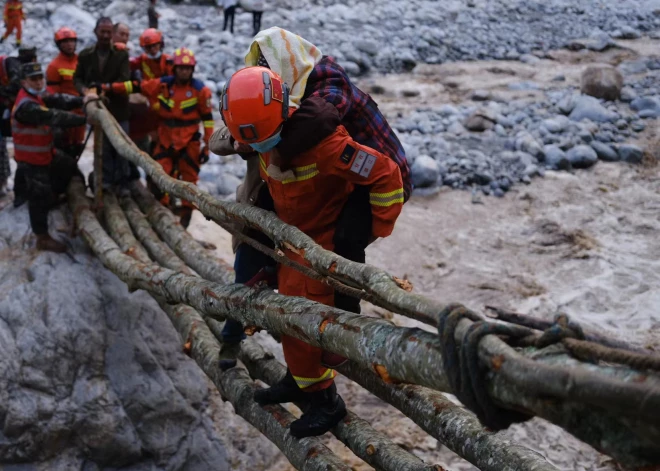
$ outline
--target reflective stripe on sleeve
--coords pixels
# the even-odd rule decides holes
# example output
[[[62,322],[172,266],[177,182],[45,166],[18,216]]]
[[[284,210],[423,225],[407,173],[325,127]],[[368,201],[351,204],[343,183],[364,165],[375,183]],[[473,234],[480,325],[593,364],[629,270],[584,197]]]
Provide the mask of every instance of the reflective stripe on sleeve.
[[[319,377],[315,378],[309,378],[296,376],[294,375],[293,377],[298,387],[302,389],[327,380],[332,379],[336,376],[336,372],[331,369],[327,369],[325,373]]]
[[[383,207],[388,207],[398,203],[403,204],[404,202],[404,195],[403,188],[386,193],[370,193],[370,204]]]

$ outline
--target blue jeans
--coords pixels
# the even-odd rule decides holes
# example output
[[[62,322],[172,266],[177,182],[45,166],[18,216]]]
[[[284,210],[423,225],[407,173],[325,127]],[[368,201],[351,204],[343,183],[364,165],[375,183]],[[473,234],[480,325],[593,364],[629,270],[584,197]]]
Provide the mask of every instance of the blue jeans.
[[[247,244],[240,244],[237,249],[234,266],[235,272],[235,283],[245,283],[252,279],[259,271],[267,265],[272,265],[274,262],[270,257],[260,252]],[[227,319],[222,332],[222,341],[225,343],[238,343],[246,338],[242,324],[239,322],[231,319]]]

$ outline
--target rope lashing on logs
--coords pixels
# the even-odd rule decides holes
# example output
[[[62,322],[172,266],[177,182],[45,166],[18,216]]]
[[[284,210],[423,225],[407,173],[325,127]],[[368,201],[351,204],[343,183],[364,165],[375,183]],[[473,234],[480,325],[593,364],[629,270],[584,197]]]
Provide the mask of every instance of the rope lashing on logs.
[[[648,354],[643,354],[605,346],[598,343],[585,341],[585,333],[580,325],[571,321],[566,314],[556,315],[553,324],[542,324],[546,327],[539,336],[530,328],[512,323],[498,323],[487,321],[476,313],[459,304],[450,304],[439,314],[438,333],[442,340],[443,350],[443,366],[453,391],[457,397],[468,409],[472,410],[486,427],[495,430],[505,429],[515,423],[523,422],[533,417],[529,414],[499,407],[487,392],[486,376],[491,369],[483,365],[479,357],[479,343],[487,335],[495,335],[505,338],[511,347],[532,346],[539,349],[560,343],[572,352],[577,352],[576,357],[595,363],[600,361],[622,364],[638,370],[660,370],[660,357]],[[456,341],[456,330],[461,319],[469,319],[473,322],[459,346]],[[498,359],[493,359],[492,369],[498,369]]]

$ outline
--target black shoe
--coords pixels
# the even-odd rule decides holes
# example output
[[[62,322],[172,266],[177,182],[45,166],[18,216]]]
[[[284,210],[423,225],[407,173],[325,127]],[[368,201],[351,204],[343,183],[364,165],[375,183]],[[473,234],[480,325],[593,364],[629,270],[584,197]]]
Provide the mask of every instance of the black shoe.
[[[300,438],[323,435],[335,426],[348,414],[343,400],[337,393],[336,386],[333,382],[330,387],[321,391],[306,394],[310,396],[309,404],[301,418],[293,422],[290,427],[290,432],[293,437]]]
[[[223,343],[221,349],[219,353],[219,365],[220,369],[224,371],[232,368],[237,365],[237,358],[240,351],[240,342],[235,343]]]
[[[269,388],[256,390],[254,394],[254,400],[261,405],[295,402],[305,402],[311,398],[308,394],[303,392],[298,386],[288,368],[285,376],[281,381]]]

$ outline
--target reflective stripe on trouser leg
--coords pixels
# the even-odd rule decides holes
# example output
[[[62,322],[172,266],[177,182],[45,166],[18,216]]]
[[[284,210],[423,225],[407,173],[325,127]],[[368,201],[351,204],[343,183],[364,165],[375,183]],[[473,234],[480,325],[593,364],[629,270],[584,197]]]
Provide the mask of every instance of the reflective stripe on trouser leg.
[[[282,346],[286,362],[299,388],[309,390],[321,390],[330,386],[336,374],[334,370],[326,368],[321,365],[321,361],[322,349],[315,347],[295,338],[287,336],[282,336]]]

